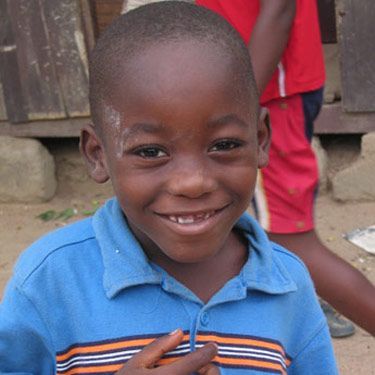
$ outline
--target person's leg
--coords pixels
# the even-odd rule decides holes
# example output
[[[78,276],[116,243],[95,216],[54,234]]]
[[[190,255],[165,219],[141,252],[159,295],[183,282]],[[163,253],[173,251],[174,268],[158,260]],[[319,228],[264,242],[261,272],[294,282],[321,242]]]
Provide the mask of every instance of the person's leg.
[[[274,233],[296,233],[308,231],[314,229],[313,214],[314,199],[318,182],[318,168],[316,158],[305,133],[303,103],[301,95],[296,95],[285,98],[272,100],[265,105],[269,111],[272,131],[271,144],[269,154],[269,163],[267,167],[260,170],[254,197],[256,213],[260,223],[266,231]]]
[[[315,229],[307,232],[288,234],[281,234],[269,233],[270,239],[278,243],[292,251],[304,261],[309,270],[318,293],[321,297],[327,301],[340,312],[373,335],[375,335],[375,287],[365,277],[362,273],[339,257],[322,244],[315,231]]]
[[[322,90],[310,93],[271,101],[266,106],[270,112],[271,123],[273,131],[269,166],[261,171],[254,199],[256,213],[261,224],[268,233],[272,239],[294,252],[301,257],[308,267],[319,294],[345,315],[353,319],[356,323],[374,334],[375,316],[374,312],[375,296],[375,288],[359,271],[338,257],[322,244],[314,230],[313,210],[318,180],[318,173],[316,159],[310,145],[312,133],[312,124],[320,109],[322,96]],[[344,320],[343,331],[347,331],[349,322],[345,325]]]

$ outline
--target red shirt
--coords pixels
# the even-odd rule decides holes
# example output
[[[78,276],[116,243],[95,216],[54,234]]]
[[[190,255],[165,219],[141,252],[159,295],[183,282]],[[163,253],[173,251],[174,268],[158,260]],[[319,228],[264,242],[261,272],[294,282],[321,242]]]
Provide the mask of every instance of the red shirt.
[[[324,85],[325,77],[324,63],[320,32],[317,9],[316,0],[296,0],[296,13],[290,33],[287,45],[277,69],[276,70],[261,97],[262,104],[272,99],[310,91],[320,88]],[[260,9],[259,0],[196,0],[197,4],[202,5],[216,12],[224,17],[241,35],[246,44],[248,44]]]

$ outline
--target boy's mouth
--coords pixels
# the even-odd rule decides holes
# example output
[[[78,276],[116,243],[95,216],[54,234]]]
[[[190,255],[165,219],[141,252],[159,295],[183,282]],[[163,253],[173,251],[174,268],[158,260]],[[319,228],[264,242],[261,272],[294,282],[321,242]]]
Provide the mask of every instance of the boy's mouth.
[[[165,216],[167,219],[175,223],[186,225],[191,224],[197,223],[208,219],[216,213],[216,212],[217,211],[213,210],[212,211],[193,214],[179,215],[169,215]]]
[[[210,208],[206,210],[199,211],[193,212],[186,212],[181,211],[177,213],[159,213],[158,215],[164,219],[176,224],[185,225],[192,225],[202,223],[206,221],[215,216],[225,209],[229,205],[227,204],[217,209]]]
[[[184,236],[193,236],[200,235],[209,231],[216,227],[218,223],[222,218],[222,214],[230,204],[227,204],[217,209],[207,208],[206,210],[170,212],[160,213],[156,214],[162,219],[169,229],[178,234]]]

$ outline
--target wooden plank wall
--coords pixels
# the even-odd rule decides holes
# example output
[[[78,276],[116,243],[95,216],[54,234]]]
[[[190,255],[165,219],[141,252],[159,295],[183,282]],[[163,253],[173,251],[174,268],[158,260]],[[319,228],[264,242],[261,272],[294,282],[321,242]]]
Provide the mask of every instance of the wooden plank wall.
[[[0,77],[3,95],[3,101],[6,107],[7,117],[15,122],[22,122],[27,120],[26,104],[23,95],[21,87],[21,82],[19,72],[17,54],[17,48],[8,10],[8,2],[5,0],[0,0]],[[2,117],[4,117],[6,113],[2,113]]]
[[[375,2],[372,0],[337,0],[337,6],[339,37],[341,56],[342,105],[344,110],[350,112],[375,112],[375,38]]]
[[[124,4],[124,0],[92,0],[91,3],[92,11],[94,19],[95,34],[97,36],[112,22],[114,18],[121,14],[122,9]]]
[[[6,45],[9,45],[9,40],[7,40],[7,32],[9,32],[9,23],[6,19],[7,12],[7,8],[6,3],[0,0],[0,121],[6,120],[7,116],[3,89],[2,80],[2,76],[1,72],[4,65],[4,58],[5,58],[4,54],[6,53],[5,49]]]
[[[13,134],[17,136],[75,136],[82,120],[73,118],[89,115],[88,100],[87,53],[94,44],[94,30],[96,36],[120,13],[124,5],[128,10],[148,0],[0,0],[0,121],[8,118],[10,122],[0,124],[0,134]],[[317,127],[318,133],[363,132],[374,130],[375,96],[375,50],[373,46],[375,31],[375,2],[368,0],[336,0],[337,5],[338,33],[342,56],[343,107],[347,112],[341,112],[340,105],[327,106],[318,121]],[[322,23],[322,39],[327,43],[335,42],[336,38],[333,9],[334,0],[317,0]],[[16,125],[12,124],[33,120],[31,123]]]
[[[88,93],[88,68],[84,29],[82,24],[80,0],[0,0],[0,42],[1,82],[3,87],[4,101],[9,121],[15,123],[43,119],[59,119],[85,116],[89,116]]]
[[[1,81],[1,78],[0,81],[0,121],[3,121],[7,119],[6,109],[4,99],[3,89]]]
[[[337,43],[337,37],[335,15],[335,0],[318,0],[317,2],[319,17],[320,26],[322,41],[324,43]]]
[[[59,83],[61,93],[67,117],[80,117],[89,115],[88,96],[88,61],[83,29],[82,20],[80,16],[80,3],[76,0],[42,0],[43,9],[45,16],[46,28],[49,32],[51,50]]]
[[[38,0],[13,0],[8,2],[8,8],[14,34],[17,53],[18,70],[21,83],[21,90],[27,106],[28,119],[32,120],[44,118],[49,119],[65,117],[65,112],[54,62],[53,60],[49,38],[46,28],[46,18],[40,6]]]

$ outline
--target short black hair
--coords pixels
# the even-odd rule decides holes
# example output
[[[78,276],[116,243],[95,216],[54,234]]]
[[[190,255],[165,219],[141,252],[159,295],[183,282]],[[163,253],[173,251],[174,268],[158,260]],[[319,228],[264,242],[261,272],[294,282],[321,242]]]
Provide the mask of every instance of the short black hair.
[[[248,90],[252,102],[258,103],[258,94],[251,65],[248,49],[237,31],[222,17],[203,7],[182,1],[162,1],[141,6],[118,17],[100,36],[90,56],[90,102],[92,121],[95,126],[100,126],[104,104],[108,103],[112,91],[111,82],[118,82],[121,75],[119,67],[124,66],[124,62],[151,45],[169,42],[177,42],[185,40],[194,40],[215,45],[220,51],[229,55],[235,65],[235,70],[239,79]]]

